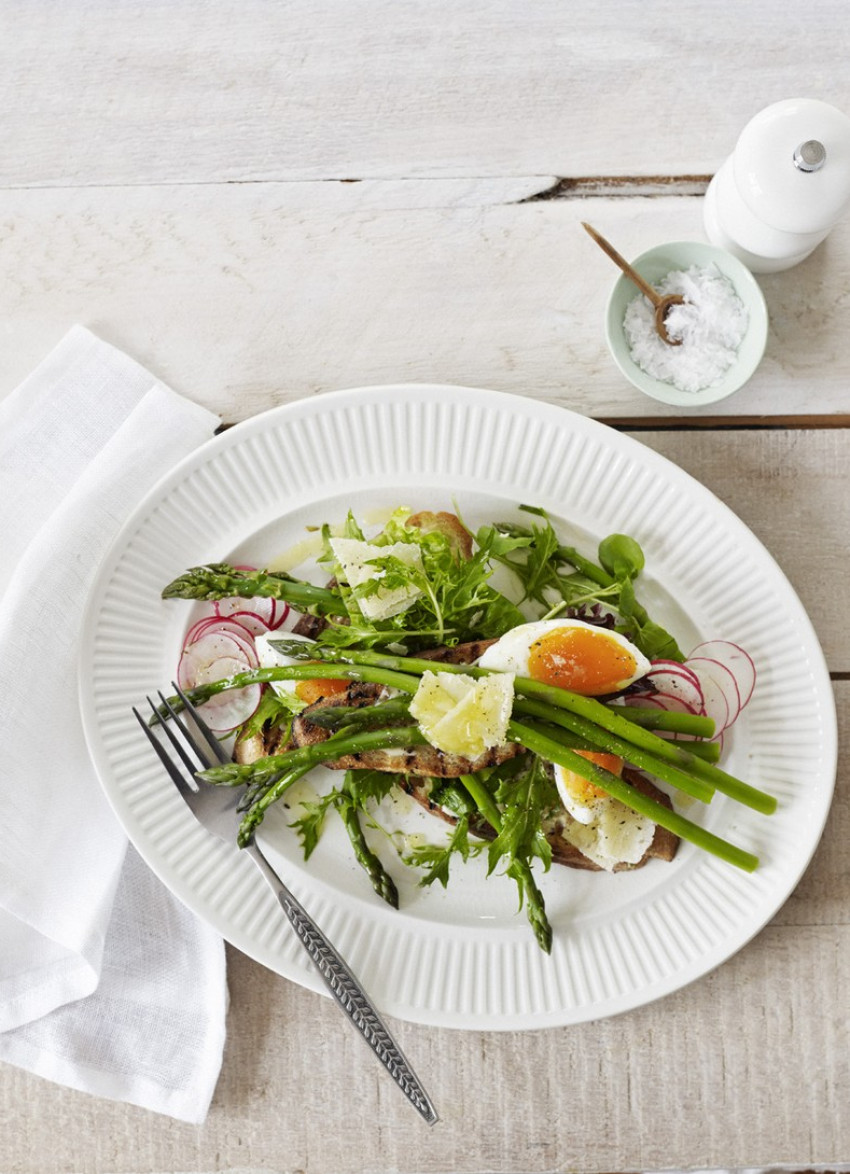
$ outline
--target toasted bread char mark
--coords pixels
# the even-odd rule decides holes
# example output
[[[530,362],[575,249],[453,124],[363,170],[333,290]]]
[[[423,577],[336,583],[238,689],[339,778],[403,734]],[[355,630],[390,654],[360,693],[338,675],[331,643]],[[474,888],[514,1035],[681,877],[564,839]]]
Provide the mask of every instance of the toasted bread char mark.
[[[508,744],[490,749],[475,759],[449,754],[430,746],[420,746],[382,751],[372,751],[354,755],[347,755],[323,765],[333,770],[368,769],[420,777],[455,778],[497,765],[522,752],[522,748],[514,744]]]
[[[630,871],[643,866],[651,859],[658,859],[669,862],[675,857],[679,843],[679,838],[666,829],[656,825],[652,842],[641,860],[634,864],[620,863],[613,868],[615,872]],[[555,827],[547,833],[546,837],[551,847],[553,861],[564,866],[589,871],[603,871],[597,864],[585,856],[572,844],[561,836],[559,829]],[[405,783],[405,788],[410,795],[431,813],[452,824],[457,822],[456,817],[430,800],[431,789],[426,780],[411,778]],[[623,778],[642,793],[672,809],[669,797],[644,776],[626,767],[623,772]],[[471,823],[471,831],[483,839],[493,839],[495,831],[481,819]]]

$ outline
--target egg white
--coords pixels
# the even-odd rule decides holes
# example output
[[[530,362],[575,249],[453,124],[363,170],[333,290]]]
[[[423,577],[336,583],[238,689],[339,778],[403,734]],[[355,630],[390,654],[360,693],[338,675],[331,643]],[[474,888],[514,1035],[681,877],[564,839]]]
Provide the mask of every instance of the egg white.
[[[564,768],[557,764],[553,764],[554,777],[559,796],[567,812],[578,822],[589,825],[594,821],[608,801],[608,797],[592,796],[586,800],[579,797],[569,786],[568,779],[571,773]]]

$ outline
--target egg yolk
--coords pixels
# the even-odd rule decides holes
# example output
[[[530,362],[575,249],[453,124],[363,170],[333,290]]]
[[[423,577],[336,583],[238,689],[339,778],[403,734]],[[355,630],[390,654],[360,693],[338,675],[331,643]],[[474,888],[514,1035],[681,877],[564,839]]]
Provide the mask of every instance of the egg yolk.
[[[584,805],[597,798],[604,798],[608,793],[574,772],[561,767],[561,778],[566,789],[574,796],[578,803]],[[580,756],[618,776],[621,775],[624,763],[623,759],[616,755],[603,752],[576,750]]]
[[[529,651],[529,674],[532,679],[573,691],[586,696],[598,696],[616,691],[635,674],[636,666],[635,658],[603,629],[564,627],[554,629],[532,644]]]
[[[350,684],[349,680],[329,678],[325,679],[313,679],[298,681],[294,691],[296,696],[307,704],[312,704],[323,699],[338,696],[344,693]]]

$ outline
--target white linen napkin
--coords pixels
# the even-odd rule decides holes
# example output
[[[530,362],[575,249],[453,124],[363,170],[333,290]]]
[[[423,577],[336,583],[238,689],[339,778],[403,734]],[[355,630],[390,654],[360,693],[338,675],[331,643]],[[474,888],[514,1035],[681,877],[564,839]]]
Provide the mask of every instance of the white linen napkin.
[[[0,1059],[71,1087],[199,1124],[206,1115],[221,1065],[227,999],[223,942],[170,894],[131,849],[99,786],[85,744],[78,707],[77,670],[79,633],[88,591],[102,557],[126,517],[151,486],[183,457],[211,437],[219,421],[213,414],[174,393],[126,355],[76,326],[28,379],[0,404],[0,743],[4,749],[0,774]]]

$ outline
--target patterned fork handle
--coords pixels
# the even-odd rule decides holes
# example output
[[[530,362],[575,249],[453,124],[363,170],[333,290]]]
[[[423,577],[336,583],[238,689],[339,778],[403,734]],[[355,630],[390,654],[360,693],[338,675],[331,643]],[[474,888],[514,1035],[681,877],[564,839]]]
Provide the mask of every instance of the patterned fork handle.
[[[244,850],[252,857],[277,897],[299,940],[311,958],[333,997],[412,1104],[429,1125],[436,1124],[438,1116],[425,1090],[393,1037],[347,965],[301,905],[279,878],[253,840]]]

